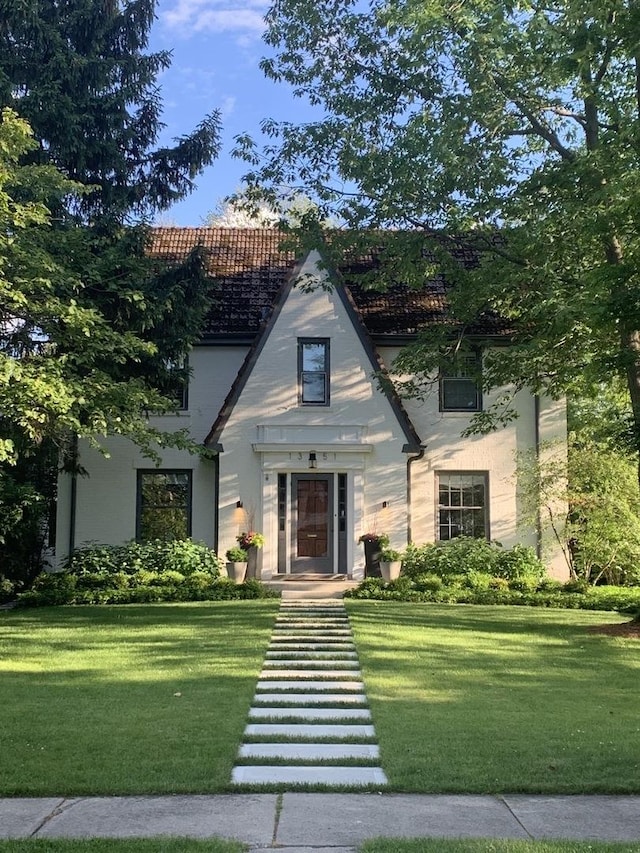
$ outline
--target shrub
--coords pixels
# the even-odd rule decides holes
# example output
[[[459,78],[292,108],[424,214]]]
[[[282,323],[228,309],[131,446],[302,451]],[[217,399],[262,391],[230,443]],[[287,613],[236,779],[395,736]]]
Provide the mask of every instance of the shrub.
[[[226,551],[225,557],[231,562],[248,562],[248,554],[246,550],[239,546],[234,546]]]
[[[222,567],[222,562],[210,548],[203,543],[185,540],[155,540],[144,543],[130,542],[119,546],[101,545],[92,545],[76,550],[67,561],[64,568],[72,573],[79,574],[86,572],[124,572],[128,574],[134,574],[140,571],[163,573],[169,571],[174,571],[186,576],[195,571],[206,571],[217,577]]]
[[[507,586],[520,591],[534,591],[545,576],[545,567],[531,548],[517,545],[510,549],[503,549],[500,543],[490,543],[483,539],[460,537],[453,540],[420,546],[410,545],[403,560],[403,574],[414,580],[426,574],[440,577],[448,587],[453,587],[482,590]],[[504,584],[493,584],[490,579],[501,579]]]
[[[203,544],[187,540],[165,541],[158,540],[147,543],[130,543],[120,546],[90,546],[77,550],[67,562],[65,572],[40,575],[30,592],[19,595],[19,603],[26,605],[89,603],[113,603],[208,599],[217,597],[215,587],[223,563],[210,548]]]
[[[503,578],[509,581],[512,588],[517,588],[535,590],[546,574],[546,569],[543,563],[537,556],[533,548],[517,544],[513,548],[499,551],[495,562],[494,571],[495,576]]]
[[[433,580],[433,576],[423,575],[413,580],[402,576],[395,582],[384,584],[381,579],[367,579],[356,588],[345,593],[347,597],[369,599],[493,605],[523,605],[537,607],[549,607],[569,609],[613,610],[636,615],[640,610],[640,588],[618,587],[609,586],[593,587],[587,585],[585,591],[578,591],[575,583],[562,584],[547,581],[539,589],[531,591],[510,588],[507,580],[503,578],[491,578],[489,586],[485,589],[446,585],[439,577],[440,587]]]

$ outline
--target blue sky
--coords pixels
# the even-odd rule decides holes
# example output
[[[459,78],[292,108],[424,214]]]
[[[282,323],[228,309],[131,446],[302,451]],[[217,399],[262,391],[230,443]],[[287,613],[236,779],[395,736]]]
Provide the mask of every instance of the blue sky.
[[[173,51],[173,65],[158,78],[164,105],[163,119],[166,125],[162,142],[190,132],[206,114],[216,108],[222,110],[223,130],[223,151],[218,160],[197,179],[197,189],[191,196],[171,208],[161,221],[179,225],[200,225],[207,213],[214,209],[218,201],[238,188],[246,165],[230,157],[234,136],[247,131],[258,138],[260,122],[265,118],[296,120],[310,116],[310,109],[303,100],[293,98],[290,87],[267,80],[258,66],[267,49],[261,39],[264,28],[263,17],[269,6],[268,0],[158,0],[157,19],[151,32],[150,50],[169,49]]]

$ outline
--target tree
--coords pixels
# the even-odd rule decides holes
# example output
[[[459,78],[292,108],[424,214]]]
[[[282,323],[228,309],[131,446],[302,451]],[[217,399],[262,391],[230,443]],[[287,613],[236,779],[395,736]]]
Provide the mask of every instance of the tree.
[[[102,275],[102,269],[113,271],[112,256],[97,256],[90,228],[51,229],[51,217],[43,200],[55,197],[60,201],[82,191],[83,187],[68,180],[53,166],[20,166],[24,154],[35,145],[28,124],[5,108],[0,125],[0,575],[27,583],[39,570],[60,453],[72,449],[71,436],[83,436],[95,444],[105,434],[120,434],[135,439],[149,455],[162,445],[192,446],[182,433],[162,433],[148,425],[148,412],[170,411],[175,405],[155,385],[166,373],[152,371],[160,356],[157,346],[144,336],[143,316],[154,328],[154,333],[168,337],[166,352],[180,352],[197,334],[197,322],[210,302],[197,294],[201,277],[196,255],[192,260],[193,274],[185,278],[185,270],[165,270],[155,281],[155,296],[142,307],[134,307],[126,317],[108,316],[100,304],[86,299],[84,291],[100,282],[107,291],[111,282]],[[176,324],[171,324],[170,299],[195,291]],[[145,260],[138,268],[149,273]]]
[[[163,125],[161,121],[162,103],[156,79],[170,64],[170,52],[146,53],[150,28],[155,17],[156,0],[67,0],[63,4],[46,0],[0,0],[0,106],[11,107],[30,123],[39,144],[29,154],[30,163],[57,165],[70,179],[92,188],[67,207],[84,222],[106,217],[120,222],[163,210],[192,191],[194,177],[217,156],[219,145],[219,113],[215,111],[205,117],[193,133],[177,139],[172,147],[155,147]]]
[[[151,456],[165,444],[196,449],[183,433],[163,433],[149,427],[148,413],[173,410],[176,385],[185,378],[184,358],[211,304],[211,285],[200,251],[176,266],[160,265],[148,256],[149,230],[144,222],[190,192],[196,175],[217,156],[219,145],[219,114],[213,111],[195,130],[169,146],[158,146],[162,105],[155,79],[171,60],[168,52],[145,53],[157,0],[0,0],[0,107],[5,107],[0,135],[0,491],[0,554],[3,572],[13,556],[31,540],[33,559],[17,561],[21,566],[36,565],[55,477],[51,463],[62,450],[62,463],[79,469],[75,437],[84,437],[95,445],[107,434],[127,435]],[[13,581],[31,574],[31,569],[21,574],[14,561]]]
[[[425,336],[398,368],[428,379],[435,362],[460,344],[480,313],[495,312],[509,322],[512,346],[489,350],[482,367],[486,389],[506,385],[559,395],[606,381],[613,374],[624,379],[633,416],[635,453],[640,450],[640,219],[640,37],[640,4],[634,0],[371,0],[366,6],[353,0],[278,0],[269,11],[266,40],[276,55],[262,63],[267,76],[291,84],[297,94],[324,108],[327,117],[304,125],[263,123],[270,142],[262,152],[247,136],[238,138],[238,153],[252,164],[245,180],[271,200],[276,187],[289,186],[318,200],[321,216],[330,213],[348,228],[331,236],[331,246],[342,252],[346,241],[363,228],[415,229],[419,238],[400,229],[384,247],[389,269],[381,271],[377,287],[397,277],[417,284],[443,261],[453,286],[449,294],[453,322],[445,334]],[[475,421],[480,430],[513,415],[508,406]],[[472,251],[459,263],[461,234]],[[425,238],[431,238],[432,250],[425,251]]]

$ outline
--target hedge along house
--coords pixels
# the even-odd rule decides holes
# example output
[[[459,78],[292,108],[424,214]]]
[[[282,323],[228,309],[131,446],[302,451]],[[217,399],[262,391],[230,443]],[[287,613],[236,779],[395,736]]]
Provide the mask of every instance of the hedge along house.
[[[446,287],[440,276],[417,292],[397,284],[384,293],[368,291],[334,271],[325,270],[316,251],[301,257],[280,249],[281,234],[268,229],[155,228],[152,252],[171,263],[199,244],[208,251],[210,270],[220,285],[204,333],[190,355],[191,379],[180,411],[154,420],[164,429],[188,427],[192,436],[212,451],[209,459],[174,450],[164,451],[160,467],[155,467],[126,439],[106,439],[107,458],[81,442],[79,459],[89,477],[61,474],[58,501],[57,558],[62,561],[71,549],[90,542],[115,544],[135,539],[185,535],[206,542],[222,556],[244,529],[263,532],[266,542],[260,553],[262,575],[309,573],[364,575],[364,551],[359,538],[367,532],[387,533],[394,548],[466,535],[483,536],[509,547],[519,542],[541,549],[538,530],[523,531],[518,523],[521,510],[516,475],[516,452],[539,449],[546,441],[566,439],[565,405],[521,391],[516,395],[518,418],[492,435],[460,437],[472,414],[492,401],[462,369],[439,377],[439,391],[423,401],[401,400],[386,382],[381,386],[375,377],[420,330],[442,320],[446,307]],[[500,324],[488,316],[474,331],[479,350],[505,339]],[[553,574],[563,576],[562,556],[551,547],[543,554]]]

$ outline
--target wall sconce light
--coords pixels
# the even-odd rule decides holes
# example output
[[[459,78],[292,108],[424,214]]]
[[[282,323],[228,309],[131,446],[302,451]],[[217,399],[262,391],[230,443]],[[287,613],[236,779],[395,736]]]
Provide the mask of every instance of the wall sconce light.
[[[241,509],[239,508],[243,508],[243,502],[240,500],[239,499],[236,503],[236,508]]]
[[[385,509],[388,507],[388,503],[386,500],[382,502],[382,508]]]
[[[312,451],[312,452],[309,453],[308,465],[309,469],[317,469],[317,462],[316,453]]]

